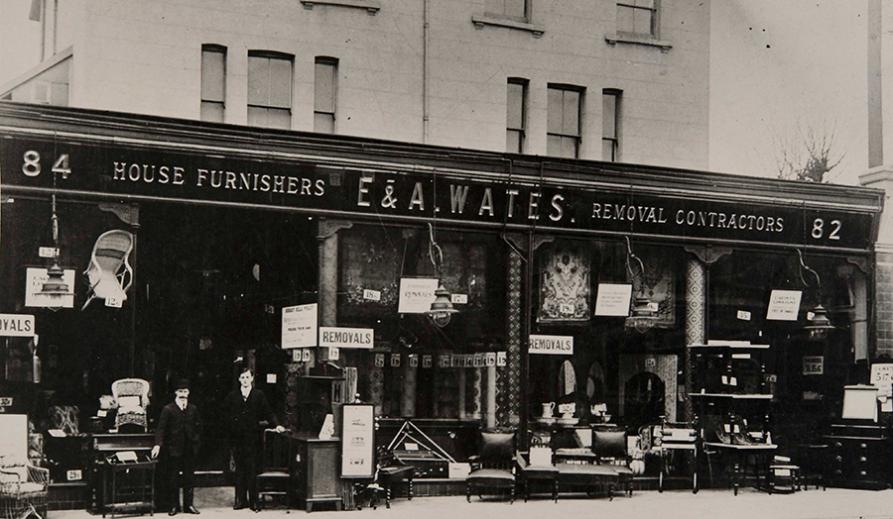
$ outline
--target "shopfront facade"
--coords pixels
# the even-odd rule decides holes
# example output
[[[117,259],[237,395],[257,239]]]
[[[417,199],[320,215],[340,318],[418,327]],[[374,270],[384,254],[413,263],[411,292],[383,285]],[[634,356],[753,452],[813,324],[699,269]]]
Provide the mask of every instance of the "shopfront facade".
[[[234,385],[234,361],[255,365],[257,380],[289,425],[298,430],[317,431],[334,404],[358,397],[396,424],[411,418],[458,461],[472,454],[473,444],[462,441],[481,428],[515,429],[524,443],[553,432],[554,417],[570,427],[608,421],[634,431],[650,422],[691,420],[705,414],[691,394],[703,389],[693,377],[691,347],[718,341],[769,346],[748,381],[774,394],[771,410],[751,409],[779,439],[796,437],[839,413],[843,385],[866,381],[874,354],[874,244],[884,194],[872,189],[776,181],[675,169],[547,158],[181,121],[169,119],[3,103],[0,107],[0,277],[0,314],[33,315],[37,337],[7,338],[5,391],[22,395],[8,412],[28,412],[40,433],[51,427],[45,413],[52,406],[76,406],[84,433],[113,380],[134,377],[151,381],[153,418],[180,376],[192,378],[196,403],[204,410],[206,439],[201,462],[207,470],[224,466],[226,455],[219,423],[221,396]],[[132,236],[125,297],[101,297],[86,277],[100,236],[113,229]],[[73,294],[41,299],[49,258],[40,248],[55,248]],[[290,334],[285,310],[312,307],[318,329],[309,343]],[[440,283],[457,313],[434,320],[427,311]],[[827,315],[831,324],[815,329],[816,314]]]

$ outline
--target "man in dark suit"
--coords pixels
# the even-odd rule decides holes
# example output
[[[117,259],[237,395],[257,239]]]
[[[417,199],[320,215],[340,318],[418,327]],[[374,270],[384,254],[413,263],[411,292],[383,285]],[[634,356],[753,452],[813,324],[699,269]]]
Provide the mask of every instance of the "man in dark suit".
[[[252,510],[259,511],[256,477],[258,473],[262,434],[265,427],[274,427],[278,433],[286,430],[278,422],[265,396],[260,390],[253,388],[254,378],[250,367],[241,367],[239,374],[239,388],[231,392],[224,401],[224,407],[228,413],[229,430],[235,465],[235,494],[234,509],[241,509],[250,506]]]
[[[151,457],[156,458],[161,454],[162,475],[169,490],[169,500],[170,504],[169,515],[173,516],[180,511],[179,487],[183,487],[183,511],[192,514],[199,514],[198,510],[193,504],[194,476],[194,466],[199,444],[200,425],[198,411],[195,405],[188,402],[190,392],[188,380],[182,379],[176,385],[174,402],[167,404],[162,410],[155,435],[155,444],[151,452]]]

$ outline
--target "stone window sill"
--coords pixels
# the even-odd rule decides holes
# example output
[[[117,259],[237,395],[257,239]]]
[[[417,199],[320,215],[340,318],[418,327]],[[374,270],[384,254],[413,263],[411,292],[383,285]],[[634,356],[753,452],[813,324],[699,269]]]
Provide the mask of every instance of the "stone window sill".
[[[331,6],[337,6],[351,8],[365,9],[371,15],[375,15],[381,8],[381,3],[377,0],[300,0],[301,4],[307,9],[313,9],[314,5]]]
[[[505,18],[501,18],[485,14],[473,14],[472,21],[476,28],[480,29],[487,25],[507,28],[525,31],[532,33],[534,37],[541,37],[545,31],[542,25]]]
[[[606,42],[612,45],[619,43],[639,45],[650,46],[659,48],[663,52],[667,52],[672,48],[672,44],[670,42],[645,36],[620,33],[616,33],[605,37]]]

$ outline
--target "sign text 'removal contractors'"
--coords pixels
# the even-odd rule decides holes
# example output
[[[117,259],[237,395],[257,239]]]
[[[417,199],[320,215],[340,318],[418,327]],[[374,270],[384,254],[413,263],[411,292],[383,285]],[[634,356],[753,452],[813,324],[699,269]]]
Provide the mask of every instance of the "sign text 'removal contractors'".
[[[580,231],[611,232],[747,242],[779,243],[853,249],[869,249],[872,214],[830,209],[808,209],[798,206],[674,197],[625,189],[589,188],[509,183],[507,178],[494,179],[402,171],[375,171],[337,167],[306,161],[241,156],[213,156],[170,149],[160,142],[156,148],[130,147],[115,143],[88,143],[9,136],[0,140],[0,165],[5,173],[3,180],[5,187],[51,187],[53,169],[66,173],[58,188],[114,195],[287,207],[302,211],[393,218],[441,218],[461,223],[522,226]]]

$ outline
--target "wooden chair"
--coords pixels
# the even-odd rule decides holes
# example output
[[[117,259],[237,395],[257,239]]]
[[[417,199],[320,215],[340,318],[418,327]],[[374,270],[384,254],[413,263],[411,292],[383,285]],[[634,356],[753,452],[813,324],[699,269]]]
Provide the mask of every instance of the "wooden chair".
[[[263,433],[262,451],[260,472],[256,476],[256,480],[258,500],[258,507],[264,507],[267,498],[280,499],[285,507],[290,504],[291,490],[289,464],[289,439],[286,432],[280,434],[274,429],[265,429]]]
[[[487,491],[496,491],[501,494],[508,490],[510,497],[510,503],[514,502],[516,480],[514,471],[516,463],[514,440],[514,433],[494,432],[481,432],[481,439],[480,454],[469,458],[472,469],[466,479],[466,498],[469,503],[473,492],[481,496]]]
[[[605,430],[593,429],[592,451],[596,454],[599,465],[607,465],[616,473],[620,483],[624,485],[626,494],[632,497],[632,486],[633,472],[629,466],[630,458],[627,446],[627,432],[623,430]],[[609,496],[613,496],[613,484],[609,488]]]

